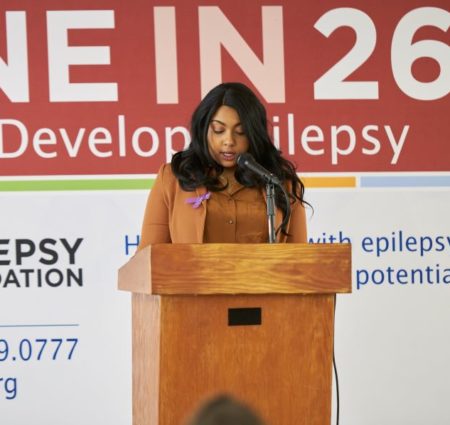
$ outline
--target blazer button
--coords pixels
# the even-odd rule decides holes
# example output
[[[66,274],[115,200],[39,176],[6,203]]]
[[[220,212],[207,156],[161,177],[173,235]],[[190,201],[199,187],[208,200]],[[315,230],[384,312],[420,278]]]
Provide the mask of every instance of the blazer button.
[[[228,222],[229,224],[233,224],[234,223],[233,220],[229,220]]]

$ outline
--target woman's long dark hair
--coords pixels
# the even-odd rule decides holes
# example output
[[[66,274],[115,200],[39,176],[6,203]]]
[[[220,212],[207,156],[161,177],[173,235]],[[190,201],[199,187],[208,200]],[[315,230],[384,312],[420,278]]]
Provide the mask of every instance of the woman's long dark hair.
[[[248,139],[249,145],[248,151],[258,163],[275,175],[284,184],[288,183],[290,203],[298,201],[304,203],[304,185],[298,177],[294,165],[289,161],[283,158],[280,151],[273,145],[268,132],[266,110],[254,93],[242,83],[221,83],[211,90],[200,103],[194,112],[191,121],[191,142],[187,149],[177,153],[173,156],[171,164],[173,172],[182,188],[187,191],[192,191],[201,186],[205,186],[210,191],[220,191],[226,188],[218,178],[224,168],[211,157],[208,147],[208,131],[210,123],[217,110],[224,105],[235,109],[238,113],[243,130]],[[250,171],[237,166],[235,176],[238,182],[247,187],[265,187],[265,181]],[[288,209],[287,202],[282,190],[275,187],[275,204],[282,211],[284,225],[280,230],[286,235],[286,225],[285,220]]]

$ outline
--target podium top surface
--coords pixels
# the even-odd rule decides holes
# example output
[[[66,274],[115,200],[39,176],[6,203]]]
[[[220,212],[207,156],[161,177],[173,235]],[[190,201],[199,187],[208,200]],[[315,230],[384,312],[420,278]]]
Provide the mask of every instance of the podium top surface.
[[[144,248],[119,269],[119,289],[136,293],[160,295],[252,294],[326,294],[351,292],[351,244],[157,244]]]

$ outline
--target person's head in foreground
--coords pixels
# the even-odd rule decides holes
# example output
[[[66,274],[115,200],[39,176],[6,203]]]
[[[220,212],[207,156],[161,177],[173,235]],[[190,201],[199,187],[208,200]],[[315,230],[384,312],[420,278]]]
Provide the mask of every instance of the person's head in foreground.
[[[263,421],[246,405],[230,396],[226,395],[218,395],[205,403],[199,408],[192,418],[188,421],[187,425],[264,425]]]

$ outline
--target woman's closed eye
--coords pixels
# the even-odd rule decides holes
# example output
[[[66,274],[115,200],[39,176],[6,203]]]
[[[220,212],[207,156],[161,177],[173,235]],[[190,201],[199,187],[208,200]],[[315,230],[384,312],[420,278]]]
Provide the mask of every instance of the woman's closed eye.
[[[214,134],[221,134],[225,132],[225,128],[221,126],[219,126],[211,125],[211,129]]]

